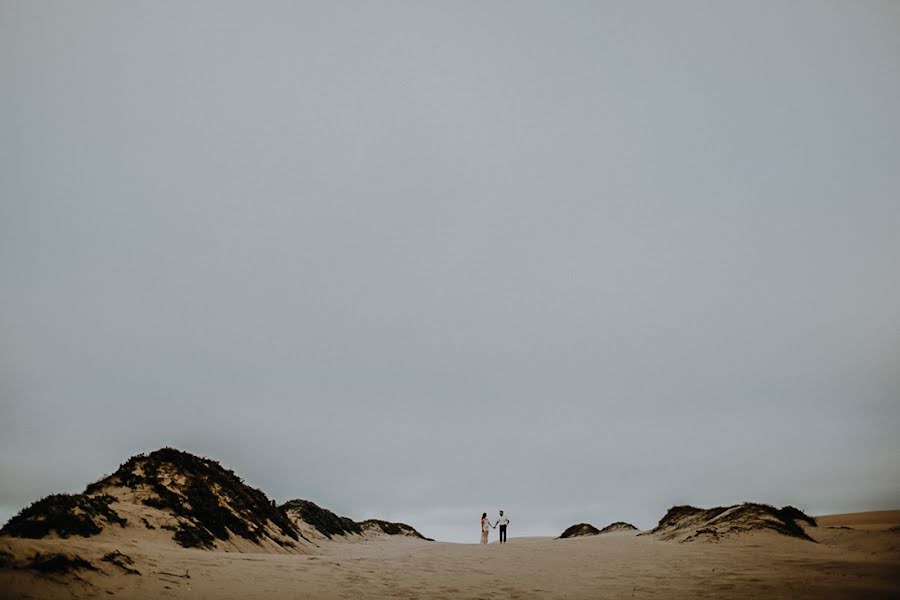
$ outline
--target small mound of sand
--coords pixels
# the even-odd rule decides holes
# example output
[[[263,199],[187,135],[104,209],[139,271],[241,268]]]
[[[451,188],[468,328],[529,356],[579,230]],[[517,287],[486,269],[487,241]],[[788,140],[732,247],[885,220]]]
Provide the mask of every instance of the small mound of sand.
[[[813,541],[798,522],[802,522],[810,526],[816,526],[815,520],[796,508],[787,505],[780,509],[769,505],[753,503],[744,503],[739,505],[703,509],[685,505],[672,507],[662,518],[656,528],[646,533],[664,540],[676,540],[682,542],[701,540],[713,541],[734,535],[755,531],[773,531],[783,535]]]
[[[636,531],[639,529],[632,524],[625,522],[615,522],[603,528],[599,532],[600,534],[616,532],[631,531]]]
[[[576,537],[599,535],[600,531],[589,523],[580,523],[569,527],[558,537],[561,539]]]

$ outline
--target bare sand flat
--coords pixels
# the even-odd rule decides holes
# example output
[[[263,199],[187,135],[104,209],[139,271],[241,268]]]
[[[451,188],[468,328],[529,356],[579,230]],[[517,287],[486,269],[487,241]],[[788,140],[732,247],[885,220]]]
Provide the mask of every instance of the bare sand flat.
[[[511,538],[507,545],[452,544],[399,537],[357,541],[321,541],[307,554],[214,551],[182,548],[145,538],[140,531],[113,528],[94,538],[41,539],[0,538],[0,550],[17,556],[56,552],[72,553],[88,559],[101,570],[48,576],[21,569],[0,569],[0,588],[4,598],[232,598],[250,599],[315,598],[900,598],[900,534],[887,530],[851,530],[822,526],[809,529],[817,543],[768,532],[750,533],[722,541],[679,543],[629,533],[616,533],[577,539]],[[131,558],[139,576],[100,558],[115,549]],[[862,515],[840,515],[841,523],[870,519]],[[830,524],[833,517],[819,517]],[[894,519],[900,511],[888,511]]]
[[[866,530],[885,530],[900,526],[900,510],[887,510],[883,511],[874,511],[855,513],[829,515],[816,517],[817,522],[820,526],[827,527],[848,527],[853,529]]]

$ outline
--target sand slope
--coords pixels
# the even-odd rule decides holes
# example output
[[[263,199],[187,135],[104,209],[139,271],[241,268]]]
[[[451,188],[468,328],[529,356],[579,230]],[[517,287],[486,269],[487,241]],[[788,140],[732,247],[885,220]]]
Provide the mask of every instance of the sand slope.
[[[885,530],[900,526],[900,510],[895,510],[891,511],[875,511],[856,513],[828,515],[815,518],[820,527],[848,527],[853,529],[868,530]]]
[[[261,552],[229,552],[179,548],[167,542],[146,540],[138,529],[111,528],[96,537],[32,540],[0,537],[0,550],[19,556],[52,551],[74,552],[96,564],[102,570],[46,577],[26,570],[0,569],[0,590],[8,598],[267,598],[633,598],[900,598],[900,533],[883,530],[847,530],[820,526],[809,530],[818,544],[768,531],[754,532],[716,542],[682,543],[626,532],[572,539],[510,538],[509,545],[452,544],[397,537],[351,543],[320,541],[312,554],[277,554]],[[122,568],[98,559],[113,549],[130,556],[141,575],[127,574]],[[869,517],[842,514],[842,523]]]

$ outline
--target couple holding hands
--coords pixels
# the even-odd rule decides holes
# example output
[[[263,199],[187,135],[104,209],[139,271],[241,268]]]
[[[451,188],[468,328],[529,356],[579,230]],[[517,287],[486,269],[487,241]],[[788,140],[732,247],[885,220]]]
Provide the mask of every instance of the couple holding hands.
[[[508,518],[504,516],[504,510],[499,510],[499,518],[493,525],[488,518],[487,513],[483,513],[481,520],[481,544],[487,544],[489,533],[491,528],[495,528],[499,526],[500,530],[500,543],[506,543],[507,539],[507,527],[510,522]]]

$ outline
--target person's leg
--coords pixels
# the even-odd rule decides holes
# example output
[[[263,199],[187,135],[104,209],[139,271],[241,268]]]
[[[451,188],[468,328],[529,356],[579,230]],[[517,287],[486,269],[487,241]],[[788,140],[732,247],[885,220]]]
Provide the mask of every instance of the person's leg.
[[[507,529],[506,525],[501,525],[500,528],[500,541],[501,543],[505,543],[507,538]]]

